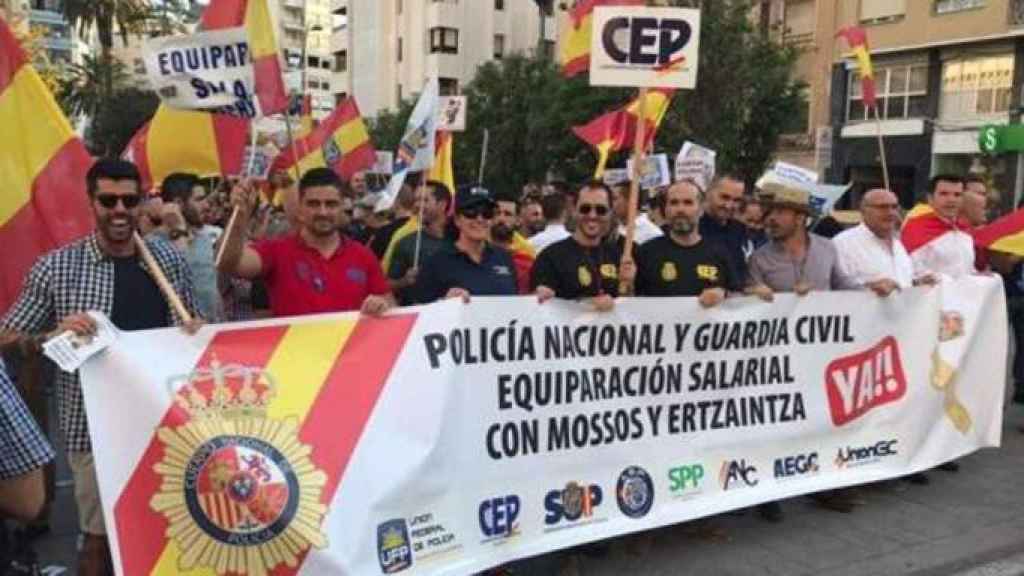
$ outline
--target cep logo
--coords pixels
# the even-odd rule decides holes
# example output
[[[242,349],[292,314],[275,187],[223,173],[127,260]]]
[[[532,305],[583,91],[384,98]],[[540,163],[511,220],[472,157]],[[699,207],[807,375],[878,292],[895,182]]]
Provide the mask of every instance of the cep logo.
[[[551,491],[545,496],[544,505],[546,513],[544,521],[548,525],[553,525],[565,520],[572,522],[593,516],[595,508],[601,505],[603,498],[603,493],[599,485],[585,485],[574,482],[570,482],[564,489]]]
[[[478,515],[481,531],[487,539],[494,539],[505,538],[515,535],[518,531],[517,520],[521,509],[519,496],[509,495],[483,501],[479,507]]]
[[[818,455],[817,451],[812,453],[776,459],[774,463],[774,475],[777,479],[814,474],[819,471]]]
[[[842,426],[860,417],[875,408],[898,401],[906,395],[907,384],[901,362],[897,341],[890,335],[866,351],[835,360],[826,367],[826,387],[832,421],[835,426]]]
[[[687,46],[693,35],[692,27],[686,20],[670,18],[658,18],[646,16],[620,16],[609,19],[602,30],[602,42],[605,52],[612,61],[625,65],[655,66],[668,67],[673,61],[672,56]],[[623,38],[626,42],[618,42]]]

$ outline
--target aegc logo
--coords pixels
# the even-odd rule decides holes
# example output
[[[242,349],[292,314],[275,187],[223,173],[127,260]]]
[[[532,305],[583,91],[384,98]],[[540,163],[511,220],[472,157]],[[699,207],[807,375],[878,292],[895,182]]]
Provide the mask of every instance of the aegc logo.
[[[545,497],[544,504],[546,513],[544,521],[549,526],[557,524],[563,520],[570,522],[576,522],[584,518],[589,518],[593,516],[595,508],[601,505],[603,498],[603,492],[598,484],[585,485],[570,481],[563,489],[550,491]]]
[[[774,477],[778,479],[817,474],[819,470],[818,455],[817,451],[812,453],[786,457],[776,459],[774,463]]]
[[[516,535],[518,531],[517,520],[521,509],[519,496],[514,495],[505,496],[485,500],[479,505],[478,516],[481,531],[486,538],[485,542],[495,540],[504,539]]]

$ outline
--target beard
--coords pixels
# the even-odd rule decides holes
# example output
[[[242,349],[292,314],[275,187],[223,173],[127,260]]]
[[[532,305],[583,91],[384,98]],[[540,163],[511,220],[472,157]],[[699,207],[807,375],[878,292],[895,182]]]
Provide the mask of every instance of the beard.
[[[502,244],[507,244],[511,242],[514,236],[514,229],[503,223],[494,223],[491,228],[491,236],[495,242]]]
[[[309,231],[313,236],[322,237],[331,236],[337,232],[338,228],[334,220],[324,217],[314,217],[309,227]]]
[[[674,234],[685,235],[692,233],[695,228],[695,222],[686,218],[681,217],[673,219],[671,223],[671,230]]]

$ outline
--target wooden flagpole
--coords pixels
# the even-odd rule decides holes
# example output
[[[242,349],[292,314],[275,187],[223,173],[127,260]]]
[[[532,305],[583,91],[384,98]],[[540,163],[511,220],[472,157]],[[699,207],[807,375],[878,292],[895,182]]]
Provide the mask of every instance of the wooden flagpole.
[[[889,175],[887,165],[886,151],[884,143],[884,139],[882,133],[882,126],[877,101],[874,107],[873,106],[876,123],[877,133],[883,176],[884,185],[885,189],[891,191]]]
[[[183,322],[188,323],[192,321],[193,317],[186,307],[152,254],[145,242],[136,231],[133,235],[133,239],[137,249],[150,274],[156,282],[164,297],[174,310],[178,316]]]
[[[423,229],[424,226],[423,217],[425,203],[425,199],[421,199],[419,209],[416,236],[414,257],[413,268],[418,268],[419,264]],[[420,183],[420,190],[425,188],[427,176],[427,170],[425,169],[421,172]]]
[[[645,153],[646,103],[649,88],[641,87],[637,109],[637,120],[633,156],[633,170],[631,175],[629,204],[628,209],[625,245],[620,267],[620,276],[623,265],[634,263],[632,254],[635,237],[636,223],[639,207],[639,192],[640,180],[643,173],[643,165]],[[620,294],[628,293],[630,289],[629,283],[620,280]]]

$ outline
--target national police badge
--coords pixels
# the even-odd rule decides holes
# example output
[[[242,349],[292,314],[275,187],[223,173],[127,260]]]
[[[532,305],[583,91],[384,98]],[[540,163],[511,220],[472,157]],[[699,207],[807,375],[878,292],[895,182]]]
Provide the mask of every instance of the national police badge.
[[[322,151],[326,164],[333,167],[342,159],[342,152],[334,138],[327,138],[322,147]]]
[[[152,509],[164,515],[169,523],[166,533],[181,549],[178,569],[184,571],[206,567],[220,576],[231,574],[264,576],[281,564],[292,566],[312,547],[323,548],[328,544],[320,526],[327,508],[319,502],[327,475],[315,467],[310,458],[311,448],[299,442],[296,419],[277,420],[268,418],[267,408],[277,389],[270,373],[238,365],[221,365],[215,360],[210,367],[171,380],[171,387],[184,381],[175,394],[175,405],[187,418],[184,424],[161,427],[157,434],[164,450],[163,460],[153,467],[163,480],[158,491],[149,502]]]

